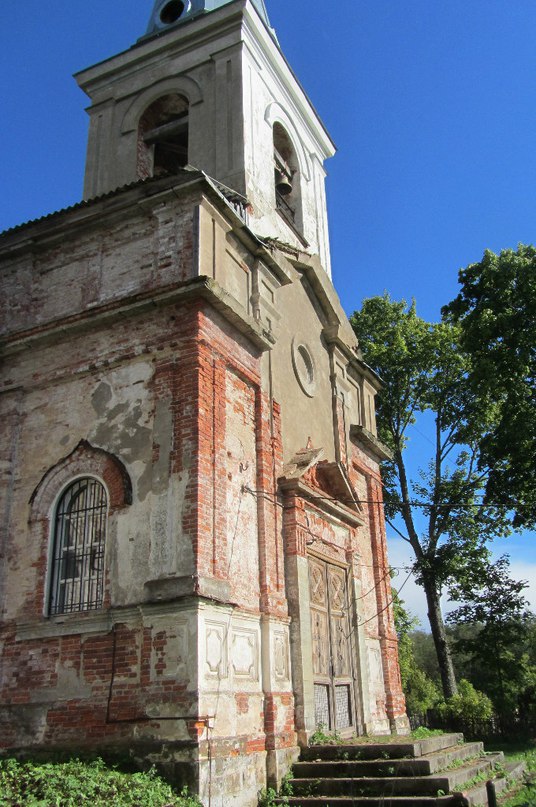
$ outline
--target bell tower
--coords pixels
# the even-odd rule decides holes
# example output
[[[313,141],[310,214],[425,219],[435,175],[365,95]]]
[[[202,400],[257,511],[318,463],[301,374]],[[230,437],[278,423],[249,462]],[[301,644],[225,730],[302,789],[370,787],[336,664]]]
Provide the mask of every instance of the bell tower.
[[[174,174],[194,167],[246,198],[251,229],[262,238],[272,238],[317,255],[326,273],[330,276],[330,259],[325,190],[324,161],[334,154],[334,145],[312,105],[285,60],[269,22],[264,0],[155,0],[146,34],[129,50],[76,75],[79,84],[91,99],[89,137],[84,195],[87,200],[128,184],[164,174]]]

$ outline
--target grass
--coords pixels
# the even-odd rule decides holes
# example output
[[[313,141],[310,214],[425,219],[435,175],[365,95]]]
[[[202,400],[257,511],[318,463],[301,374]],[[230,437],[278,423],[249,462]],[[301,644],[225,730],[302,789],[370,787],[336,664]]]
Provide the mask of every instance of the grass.
[[[507,762],[524,761],[526,768],[526,773],[523,780],[513,790],[498,799],[500,807],[536,807],[536,748],[534,742],[499,742],[486,744],[491,750],[503,750]]]
[[[12,758],[0,759],[0,806],[11,807],[23,804],[29,807],[75,807],[86,804],[96,807],[108,807],[112,804],[116,807],[201,807],[197,798],[190,796],[185,789],[180,794],[161,778],[154,769],[146,773],[125,773],[99,759],[88,762],[75,759],[63,762],[38,763],[29,761],[20,762]]]
[[[372,735],[366,735],[354,737],[347,744],[365,744],[369,743],[376,744],[394,744],[407,743],[413,740],[420,740],[435,736],[439,736],[445,733],[444,731],[421,727],[411,732],[409,735],[393,735],[389,734],[376,736]]]
[[[390,734],[380,735],[367,735],[355,736],[348,738],[344,738],[336,731],[332,733],[326,732],[324,727],[321,723],[309,739],[309,745],[341,745],[378,744],[387,744],[406,743],[412,740],[421,740],[429,737],[443,735],[444,731],[436,729],[430,729],[421,727],[413,731],[408,735],[394,735]]]
[[[425,727],[420,727],[411,732],[410,737],[417,740],[426,738],[434,736],[439,736],[445,733],[442,729],[429,729]]]
[[[310,745],[338,744],[342,744],[343,740],[337,731],[331,733],[324,730],[325,728],[323,724],[319,724],[317,728],[310,737],[309,742]]]

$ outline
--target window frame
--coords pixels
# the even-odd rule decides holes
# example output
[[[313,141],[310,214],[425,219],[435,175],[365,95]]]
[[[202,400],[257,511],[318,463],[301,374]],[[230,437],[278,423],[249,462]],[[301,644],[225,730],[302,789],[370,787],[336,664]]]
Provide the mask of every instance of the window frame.
[[[110,493],[104,480],[98,474],[82,472],[71,477],[63,484],[52,505],[49,516],[49,544],[44,607],[45,617],[68,617],[103,610],[105,597],[106,569],[106,550],[109,531],[110,503]],[[87,512],[97,511],[98,525],[92,525],[92,533],[103,526],[103,536],[99,541],[100,567],[93,582],[89,576],[90,585],[94,584],[99,592],[99,596],[93,599],[84,597],[82,587],[77,599],[71,596],[70,608],[60,607],[59,583],[61,579],[58,567],[63,562],[58,544],[58,527],[60,514],[59,510],[69,491],[84,480],[100,486],[98,507],[86,508],[83,526],[82,553],[76,555],[78,540],[76,540],[74,562],[86,564],[94,562],[88,549],[95,542],[87,539],[86,531],[88,519]],[[87,579],[83,573],[71,578],[73,587],[77,585],[75,581]]]

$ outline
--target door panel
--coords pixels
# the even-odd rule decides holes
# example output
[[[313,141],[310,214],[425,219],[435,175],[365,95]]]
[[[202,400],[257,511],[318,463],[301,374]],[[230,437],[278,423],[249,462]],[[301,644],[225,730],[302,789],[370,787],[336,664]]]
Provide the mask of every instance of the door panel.
[[[355,710],[353,699],[350,626],[346,574],[344,569],[313,557],[309,557],[309,573],[315,708],[315,723],[329,730],[351,729],[355,724]]]

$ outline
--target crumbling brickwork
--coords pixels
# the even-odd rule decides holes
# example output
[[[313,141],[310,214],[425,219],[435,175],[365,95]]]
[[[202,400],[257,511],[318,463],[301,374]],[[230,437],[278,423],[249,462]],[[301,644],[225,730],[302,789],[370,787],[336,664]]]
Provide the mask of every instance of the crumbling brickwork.
[[[0,749],[117,751],[161,765],[177,781],[188,782],[206,803],[254,805],[260,788],[278,783],[318,725],[345,733],[407,731],[392,614],[379,464],[386,451],[375,436],[374,399],[380,383],[360,359],[357,343],[330,280],[322,161],[332,152],[332,143],[254,8],[245,0],[219,7],[220,30],[207,15],[85,72],[80,80],[93,99],[87,185],[107,194],[0,235],[0,348],[3,360],[0,394]],[[141,116],[155,101],[175,92],[188,103],[189,154],[204,170],[189,167],[114,190],[136,168]],[[300,221],[290,229],[275,207],[273,126],[284,126],[296,152]],[[257,44],[265,81],[255,94],[249,48],[250,36]],[[220,179],[252,194],[248,200],[206,175],[211,165]],[[151,174],[151,138],[144,138],[144,173]],[[250,110],[243,102],[242,91],[255,101]]]
[[[292,384],[292,364],[270,360],[272,337],[214,281],[209,282],[192,256],[205,253],[221,282],[238,289],[244,276],[252,289],[260,261],[241,249],[238,261],[203,245],[208,228],[192,230],[200,212],[218,221],[208,197],[199,196],[194,216],[175,191],[164,214],[161,191],[157,195],[158,220],[147,199],[143,220],[153,223],[139,232],[139,206],[133,207],[131,225],[137,239],[137,260],[123,252],[127,228],[114,249],[108,239],[109,217],[93,233],[92,255],[107,254],[111,274],[101,286],[95,281],[91,298],[79,298],[65,319],[65,298],[58,293],[54,304],[42,291],[33,300],[33,317],[25,315],[24,291],[58,272],[49,251],[38,248],[41,232],[48,234],[51,225],[34,224],[37,247],[31,246],[33,278],[26,285],[13,283],[13,264],[3,263],[12,294],[19,297],[20,320],[7,326],[3,339],[9,357],[3,383],[3,458],[11,473],[2,480],[3,505],[8,516],[2,572],[2,746],[125,746],[145,755],[166,747],[176,773],[190,765],[190,778],[205,796],[208,788],[244,787],[252,754],[260,777],[251,784],[252,792],[268,777],[277,778],[315,726],[315,691],[310,690],[312,645],[305,565],[312,555],[349,572],[348,603],[363,626],[349,644],[350,730],[385,731],[401,722],[403,710],[392,621],[377,459],[351,436],[352,409],[336,404],[331,461],[314,449],[305,449],[305,464],[284,446],[300,412],[289,410],[283,423],[280,404],[269,392]],[[50,616],[49,605],[55,506],[70,479],[94,477],[104,486],[108,500],[103,599],[100,609]],[[88,234],[70,210],[51,224],[70,233],[69,254],[78,255],[77,237],[89,249]],[[68,291],[81,266],[54,252]],[[224,762],[232,746],[239,762],[231,778]],[[273,273],[270,282],[281,298],[283,321],[286,289]],[[192,263],[167,257],[181,246]],[[154,267],[154,285],[148,297],[146,267]],[[14,268],[24,274],[29,261],[18,258]],[[268,259],[286,264],[286,256],[272,251]],[[174,216],[173,236],[160,228]],[[301,426],[314,436],[316,422]],[[125,192],[135,204],[139,190]],[[196,206],[190,185],[187,199]]]

